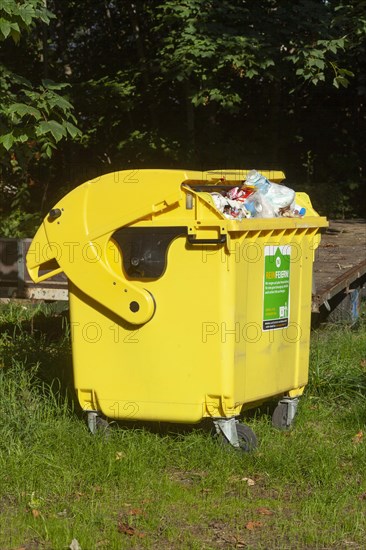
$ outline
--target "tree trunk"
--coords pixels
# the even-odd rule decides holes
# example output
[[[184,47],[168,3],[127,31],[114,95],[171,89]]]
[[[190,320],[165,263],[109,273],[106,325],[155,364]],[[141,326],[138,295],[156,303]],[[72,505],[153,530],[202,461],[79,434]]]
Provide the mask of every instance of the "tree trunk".
[[[195,127],[195,115],[194,106],[191,99],[192,97],[192,88],[190,82],[187,80],[185,83],[185,90],[186,112],[187,140],[187,148],[188,160],[195,161],[196,159]]]
[[[151,96],[151,84],[149,71],[145,55],[143,41],[141,37],[139,22],[137,11],[137,4],[131,2],[129,11],[130,15],[131,24],[135,41],[137,54],[142,77],[146,91],[146,96],[150,117],[150,122],[152,129],[158,129],[158,118],[154,104],[149,99]]]
[[[49,79],[49,64],[48,41],[48,31],[46,23],[42,22],[42,45],[43,67],[43,75],[45,79]],[[47,0],[43,0],[43,4],[45,9],[47,9]]]
[[[281,123],[280,119],[281,115],[281,80],[273,80],[270,86],[271,93],[270,98],[269,126],[270,144],[268,151],[270,164],[274,167],[278,168],[280,153],[280,149],[281,137],[280,133]]]

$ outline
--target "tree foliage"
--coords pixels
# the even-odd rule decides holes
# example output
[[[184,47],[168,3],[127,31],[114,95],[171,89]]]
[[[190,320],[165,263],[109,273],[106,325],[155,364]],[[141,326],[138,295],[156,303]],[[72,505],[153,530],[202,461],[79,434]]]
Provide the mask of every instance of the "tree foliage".
[[[46,40],[37,34],[37,24],[43,26],[43,31],[55,16],[46,8],[44,0],[34,0],[21,2],[12,0],[4,0],[0,5],[0,41],[2,45],[0,65],[0,194],[7,210],[12,210],[10,226],[18,219],[26,228],[34,216],[24,211],[31,195],[29,188],[32,169],[44,161],[51,158],[61,140],[68,137],[75,138],[81,134],[77,127],[72,105],[63,93],[69,85],[65,83],[58,83],[46,78],[41,78],[42,69],[45,77],[48,71],[45,51],[47,47]],[[7,224],[3,225],[3,233],[7,234]]]

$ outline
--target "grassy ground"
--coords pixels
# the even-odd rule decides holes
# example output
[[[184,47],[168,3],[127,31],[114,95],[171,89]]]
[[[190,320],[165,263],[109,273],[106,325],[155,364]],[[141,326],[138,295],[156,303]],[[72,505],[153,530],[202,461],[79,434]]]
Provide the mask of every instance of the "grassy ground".
[[[273,430],[269,415],[258,412],[248,422],[259,438],[259,449],[252,454],[240,454],[219,444],[204,430],[155,432],[144,429],[115,429],[107,439],[102,435],[91,436],[82,420],[63,391],[71,366],[68,336],[42,335],[23,324],[22,319],[31,317],[28,310],[14,309],[0,313],[0,321],[8,327],[0,338],[0,538],[0,550],[33,549],[76,550],[148,548],[185,549],[231,549],[238,548],[267,549],[364,548],[366,533],[366,399],[366,325],[363,321],[357,328],[327,327],[312,333],[310,382],[300,405],[295,428],[287,432]],[[56,372],[63,383],[52,382]],[[9,318],[13,328],[9,331]]]

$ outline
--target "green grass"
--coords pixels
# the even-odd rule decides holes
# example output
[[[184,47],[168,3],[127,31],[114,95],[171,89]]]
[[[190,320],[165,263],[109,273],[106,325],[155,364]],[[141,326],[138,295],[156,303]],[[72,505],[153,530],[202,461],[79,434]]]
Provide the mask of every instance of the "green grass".
[[[252,454],[240,454],[218,443],[204,430],[196,429],[185,433],[174,430],[157,433],[147,429],[123,428],[113,430],[108,438],[90,435],[82,418],[73,408],[72,401],[64,391],[64,383],[50,382],[57,373],[66,380],[71,360],[67,335],[55,340],[47,335],[19,330],[15,338],[8,331],[0,337],[0,514],[0,550],[30,549],[66,550],[75,538],[83,550],[136,548],[219,549],[243,548],[262,549],[364,548],[366,529],[366,399],[366,326],[361,322],[358,328],[328,327],[313,333],[309,384],[300,404],[295,428],[285,433],[272,429],[269,416],[257,412],[248,422],[260,440],[258,450]],[[246,478],[253,480],[255,485],[248,485]]]

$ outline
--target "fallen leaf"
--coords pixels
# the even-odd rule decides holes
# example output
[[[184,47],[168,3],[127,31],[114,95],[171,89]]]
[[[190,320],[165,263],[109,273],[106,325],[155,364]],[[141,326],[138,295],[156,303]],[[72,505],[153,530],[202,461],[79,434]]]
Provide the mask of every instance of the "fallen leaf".
[[[359,500],[366,500],[366,492],[365,492],[360,495],[358,497]]]
[[[138,531],[132,526],[126,523],[120,522],[119,522],[117,527],[119,532],[125,534],[129,536],[136,536],[141,538],[146,536],[145,535],[145,534]]]
[[[72,540],[68,548],[70,549],[68,550],[82,550],[82,549],[77,539],[72,539]]]
[[[258,521],[249,521],[245,526],[245,528],[249,530],[253,530],[257,528],[262,526],[262,522]]]
[[[120,522],[118,524],[118,531],[121,533],[126,534],[131,536],[135,534],[135,528],[127,524]]]
[[[266,508],[262,507],[261,507],[257,509],[257,512],[262,515],[267,515],[269,516],[274,514],[274,512]]]
[[[32,511],[31,511],[34,518],[38,518],[40,516],[40,512],[36,509],[32,509]]]
[[[245,481],[246,482],[248,486],[253,486],[255,485],[255,481],[254,480],[250,478],[245,477],[241,479],[241,481]]]
[[[235,548],[245,548],[247,547],[247,543],[244,541],[237,539],[236,538],[235,544]]]
[[[362,440],[363,436],[363,432],[360,430],[353,438],[352,440],[354,444],[359,444]]]
[[[96,547],[109,547],[110,549],[110,541],[107,539],[103,539],[105,540],[101,540],[97,542],[96,543]]]
[[[126,456],[125,453],[121,452],[122,451],[117,451],[116,454],[115,459],[116,461],[120,460]]]
[[[62,512],[58,512],[57,515],[59,517],[66,517],[67,515],[67,511],[65,508]]]
[[[127,512],[129,513],[127,514],[134,516],[142,515],[143,514],[143,510],[139,508],[133,508]]]
[[[366,359],[362,359],[360,362],[360,366],[363,368],[366,368]]]

